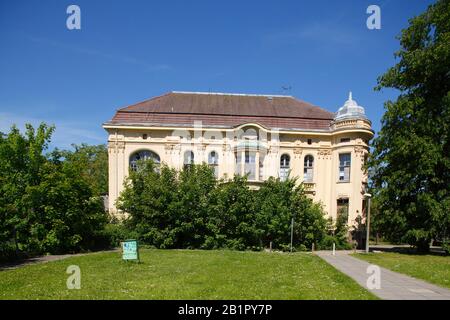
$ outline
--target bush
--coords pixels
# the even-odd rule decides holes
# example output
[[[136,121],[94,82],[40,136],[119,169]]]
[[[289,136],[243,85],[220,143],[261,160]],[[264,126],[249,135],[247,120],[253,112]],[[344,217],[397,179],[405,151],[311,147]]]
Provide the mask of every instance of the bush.
[[[404,242],[409,244],[412,246],[414,246],[419,253],[425,253],[429,251],[431,239],[431,233],[428,231],[421,229],[412,229],[407,231],[403,238]]]
[[[13,261],[20,258],[19,257],[17,253],[16,249],[12,241],[6,241],[8,242],[0,243],[0,262],[8,262]]]
[[[312,202],[305,194],[302,185],[298,186],[295,180],[282,181],[272,178],[263,183],[259,190],[250,190],[245,177],[236,176],[229,180],[217,181],[210,167],[206,165],[194,165],[179,172],[164,165],[157,167],[151,160],[139,162],[137,171],[132,171],[125,183],[125,187],[118,199],[117,208],[128,213],[130,217],[127,222],[128,227],[137,233],[137,238],[144,243],[160,248],[218,249],[223,248],[238,250],[260,250],[272,240],[275,249],[283,249],[290,248],[291,230],[291,221],[294,217],[294,247],[310,248],[313,243],[319,243],[325,235],[326,222],[321,205]]]
[[[450,242],[443,242],[442,245],[442,249],[444,250],[445,254],[449,255],[450,253]]]
[[[114,222],[106,225],[104,229],[100,233],[100,238],[101,247],[108,248],[114,248],[119,247],[121,242],[128,239],[138,239],[139,235],[135,232],[130,230],[125,223],[121,222]]]
[[[342,241],[343,240],[338,237],[331,235],[326,235],[319,244],[317,248],[317,250],[331,250],[333,247],[333,242],[335,245],[335,249],[338,250],[350,250],[353,248],[351,243],[347,241],[342,242]]]
[[[16,255],[20,257],[48,253],[64,253],[88,250],[97,245],[99,234],[107,221],[107,215],[104,209],[102,200],[95,191],[87,177],[85,170],[77,161],[68,161],[70,152],[62,152],[55,150],[50,154],[44,155],[54,129],[44,124],[35,129],[27,123],[25,135],[21,133],[14,125],[8,134],[0,133],[0,258],[9,259]],[[12,240],[13,245],[9,244]]]

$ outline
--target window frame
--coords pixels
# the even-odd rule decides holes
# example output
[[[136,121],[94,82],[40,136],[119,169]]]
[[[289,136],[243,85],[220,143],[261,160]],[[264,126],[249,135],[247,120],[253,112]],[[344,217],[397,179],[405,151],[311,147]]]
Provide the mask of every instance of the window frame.
[[[291,157],[289,154],[285,153],[283,154],[282,154],[280,158],[279,171],[279,177],[281,181],[285,181],[288,179],[290,171],[290,165]]]
[[[209,167],[213,169],[214,174],[217,179],[219,175],[219,154],[217,151],[213,150],[212,151],[208,153],[208,163]],[[215,156],[213,158],[212,156],[213,152]]]
[[[309,183],[313,183],[314,179],[314,165],[315,159],[313,155],[311,154],[307,154],[304,158],[303,180],[304,182]],[[309,158],[313,160],[311,161],[309,161],[307,166],[307,159]],[[307,178],[307,176],[310,176],[310,178]],[[307,171],[310,170],[310,172]]]
[[[191,150],[186,150],[183,154],[183,167],[184,169],[188,169],[194,165],[195,163],[195,155],[193,151]]]
[[[161,158],[158,153],[154,152],[153,150],[147,149],[141,149],[136,151],[135,151],[130,154],[128,164],[131,171],[135,171],[138,169],[137,164],[137,162],[143,160],[145,161],[151,159],[158,168],[161,163]],[[143,156],[141,155],[139,159],[132,159],[135,158],[138,154],[143,154]]]
[[[338,176],[338,182],[342,183],[346,183],[350,182],[351,176],[351,170],[352,156],[351,152],[342,152],[344,153],[339,153],[339,157]],[[341,157],[343,157],[344,156],[348,156],[348,161],[341,161]],[[348,168],[348,173],[346,178],[345,171],[346,168]]]

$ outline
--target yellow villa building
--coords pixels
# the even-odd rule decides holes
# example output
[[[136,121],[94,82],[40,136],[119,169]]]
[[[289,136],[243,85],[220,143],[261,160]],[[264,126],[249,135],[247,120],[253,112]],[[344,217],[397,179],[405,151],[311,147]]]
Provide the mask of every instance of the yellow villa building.
[[[368,142],[374,136],[370,121],[366,116],[363,108],[351,96],[335,114],[326,110],[290,96],[195,92],[178,92],[174,91],[118,110],[111,120],[102,125],[108,133],[109,171],[109,212],[120,215],[115,208],[115,202],[123,187],[123,182],[138,160],[151,158],[158,163],[165,163],[170,166],[179,169],[192,164],[208,163],[218,178],[231,178],[234,174],[248,175],[249,184],[256,189],[262,181],[271,176],[280,178],[297,177],[299,182],[303,182],[308,192],[314,200],[322,203],[326,212],[335,219],[342,207],[349,211],[349,224],[353,224],[357,215],[363,215],[367,176],[362,167],[368,153]]]

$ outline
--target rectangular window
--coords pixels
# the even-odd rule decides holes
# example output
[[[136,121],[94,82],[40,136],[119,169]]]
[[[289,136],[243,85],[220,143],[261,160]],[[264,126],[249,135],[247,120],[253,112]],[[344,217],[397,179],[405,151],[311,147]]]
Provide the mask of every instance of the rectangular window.
[[[244,166],[245,174],[248,174],[248,179],[251,180],[255,180],[256,176],[256,155],[254,152],[250,152],[246,151],[245,154],[245,162]]]
[[[242,159],[241,154],[239,151],[237,154],[236,152],[236,161],[235,174],[237,175],[241,175],[241,163]]]
[[[350,180],[350,174],[351,160],[351,156],[350,152],[345,154],[340,154],[339,157],[339,181],[345,182],[349,182]]]
[[[304,180],[305,182],[309,182],[309,183],[313,182],[313,168],[304,168]]]
[[[342,143],[350,142],[350,138],[341,138],[340,141]]]

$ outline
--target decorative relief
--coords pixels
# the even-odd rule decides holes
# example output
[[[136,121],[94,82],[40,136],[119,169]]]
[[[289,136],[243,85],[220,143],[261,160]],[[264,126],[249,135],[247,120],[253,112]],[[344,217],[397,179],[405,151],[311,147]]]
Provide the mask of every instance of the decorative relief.
[[[222,149],[224,153],[227,152],[231,151],[231,146],[227,144],[223,144]]]
[[[344,120],[346,121],[341,121],[337,123],[335,123],[336,128],[338,128],[348,126],[357,126],[358,122],[357,120]]]
[[[165,149],[165,153],[167,154],[171,154],[171,152],[173,149],[173,145],[171,144],[165,144],[164,149]]]
[[[354,150],[356,157],[360,157],[361,163],[364,163],[367,152],[366,148],[360,146],[356,146],[355,145]]]
[[[364,148],[360,146],[355,146],[354,149],[355,154],[358,158],[358,156],[363,158],[366,151],[365,148]]]
[[[303,150],[301,148],[295,147],[293,151],[295,159],[296,158],[301,158],[302,152]]]
[[[280,147],[277,145],[271,145],[268,149],[268,153],[273,154],[278,154],[280,150]]]
[[[168,154],[177,154],[181,148],[179,144],[165,144],[164,148],[167,155]]]
[[[331,149],[319,149],[317,153],[318,154],[318,158],[321,159],[331,159],[332,151]]]
[[[203,152],[205,151],[207,146],[205,145],[207,144],[202,144],[197,146],[197,150]]]
[[[110,141],[108,144],[108,151],[111,153],[119,153],[124,151],[125,147],[125,142],[123,141]]]

